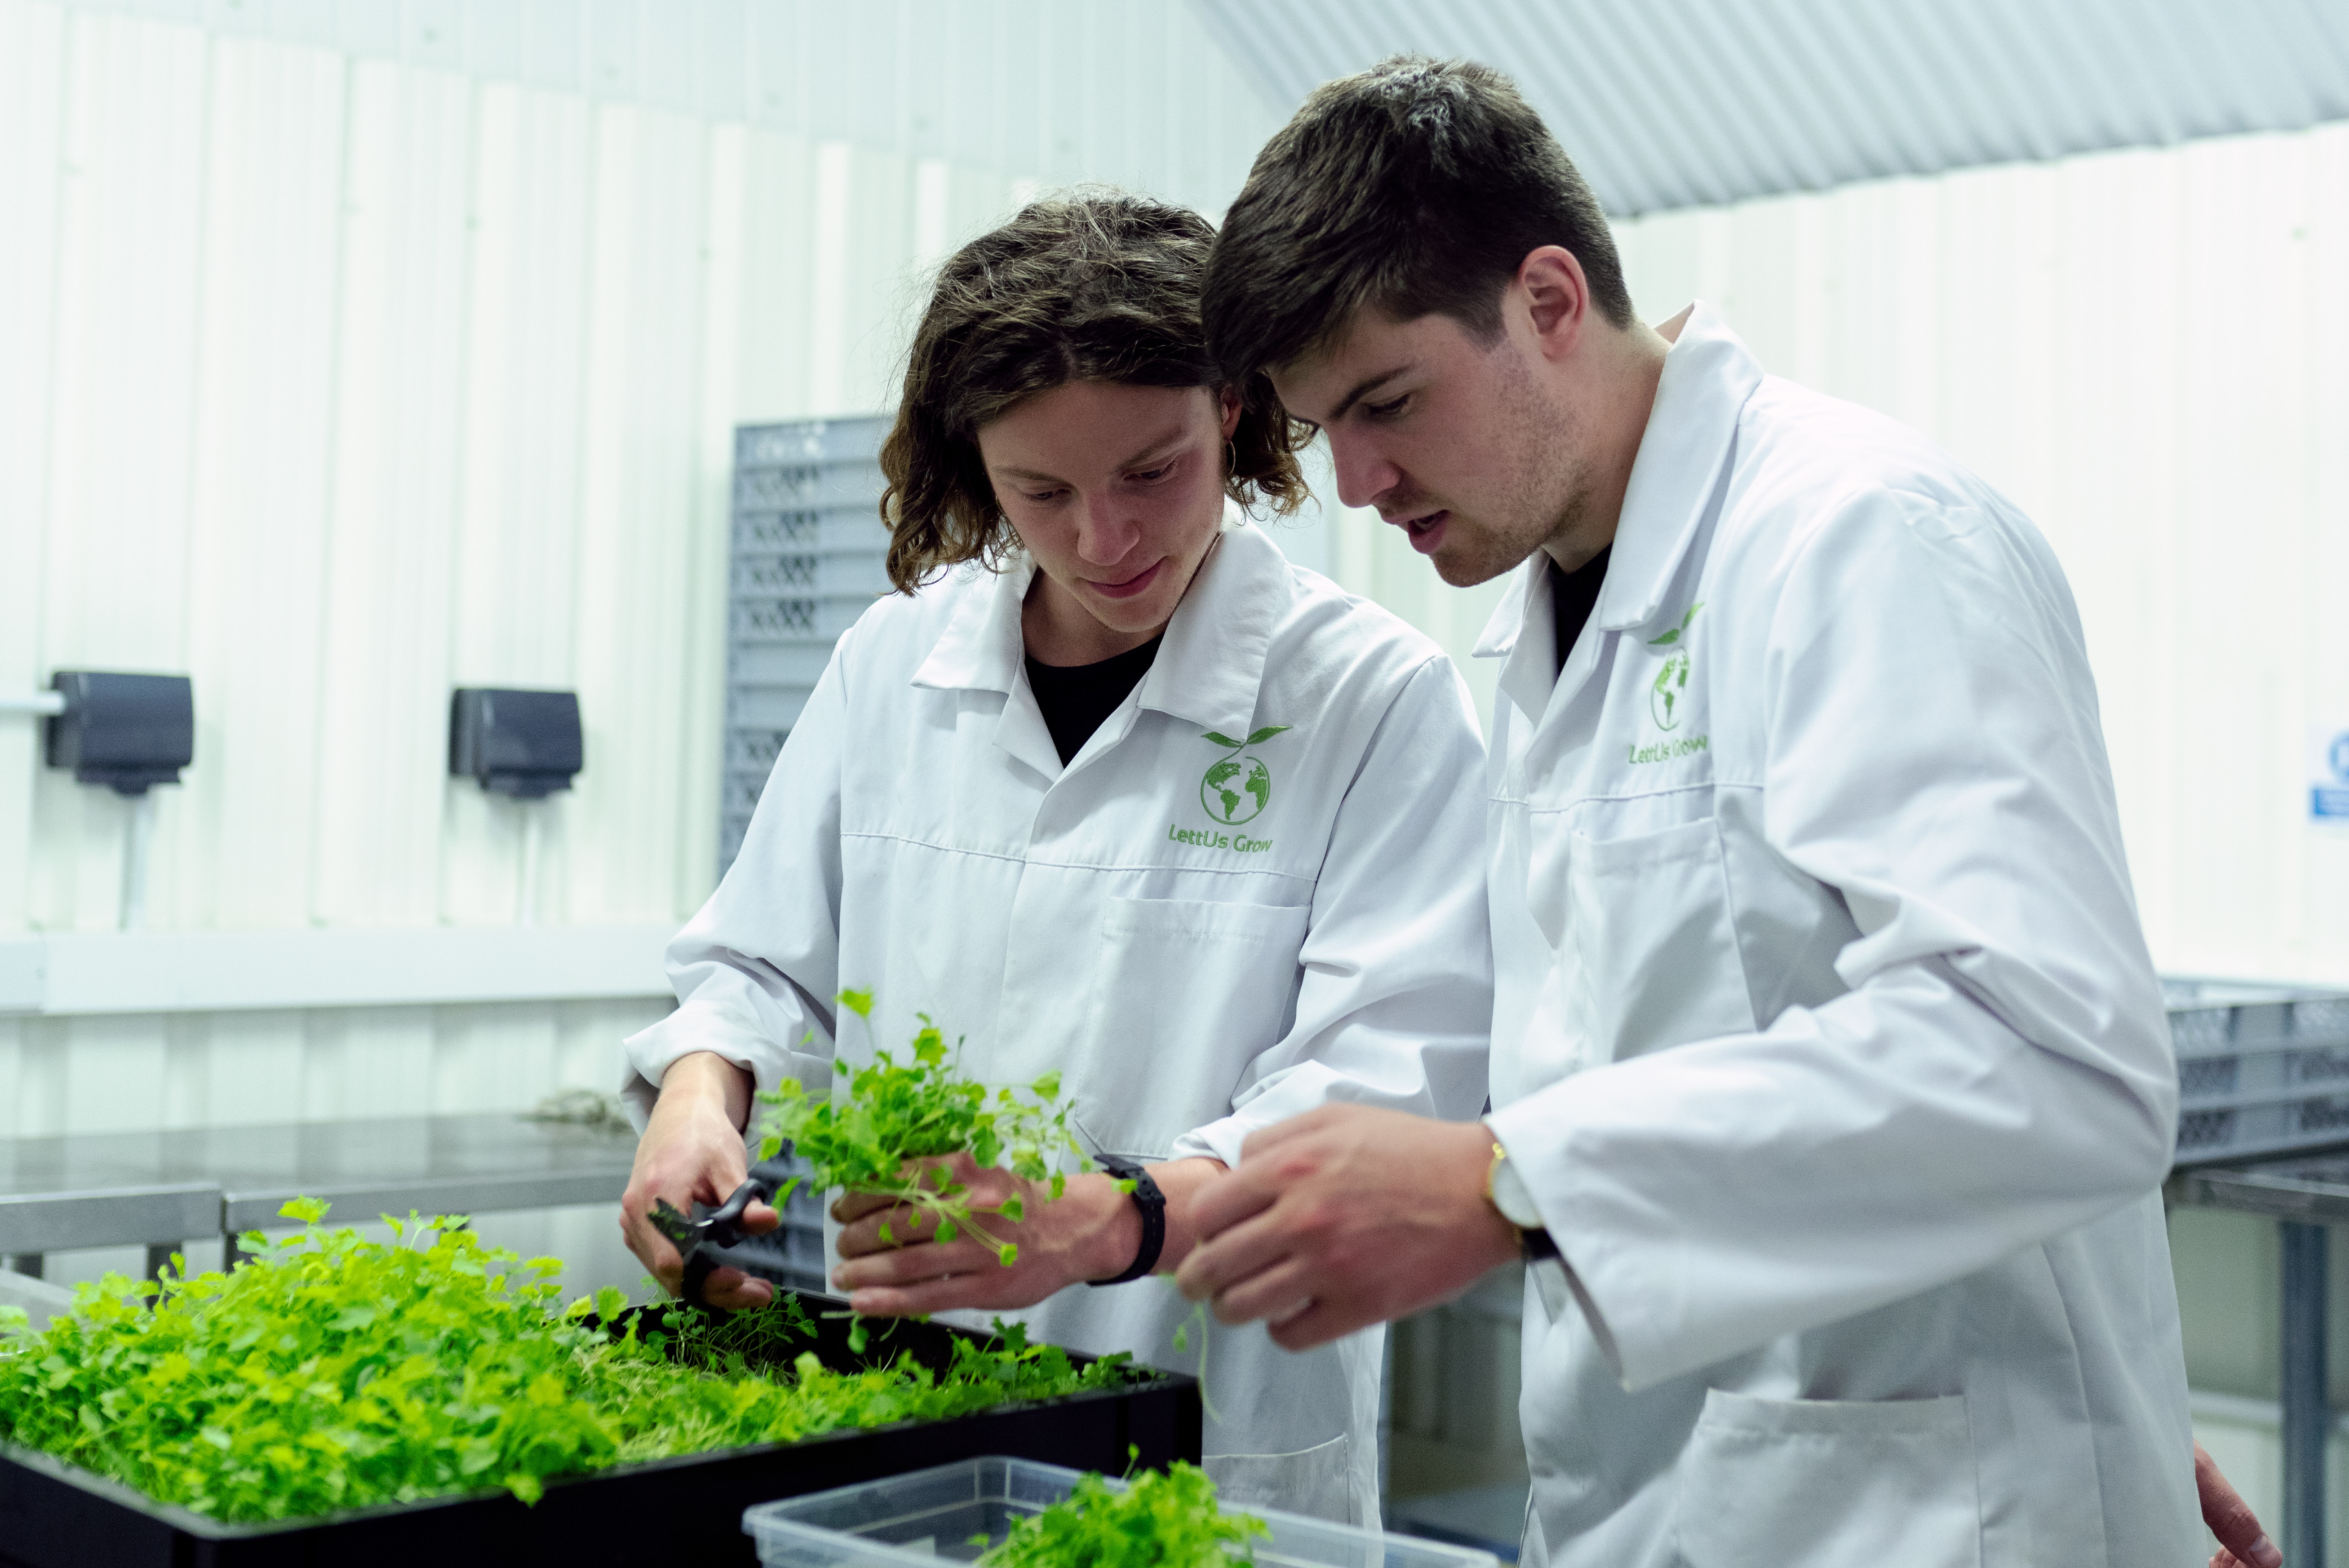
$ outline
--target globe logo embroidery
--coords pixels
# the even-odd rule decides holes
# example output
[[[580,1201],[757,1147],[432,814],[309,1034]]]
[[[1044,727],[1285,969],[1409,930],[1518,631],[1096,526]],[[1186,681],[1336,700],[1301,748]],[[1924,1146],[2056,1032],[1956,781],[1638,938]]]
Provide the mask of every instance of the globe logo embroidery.
[[[1649,645],[1671,648],[1651,688],[1651,714],[1660,730],[1671,731],[1679,725],[1692,663],[1686,635],[1691,623],[1702,605],[1701,602],[1690,607],[1680,625],[1649,641]]]
[[[1225,826],[1240,826],[1256,819],[1268,805],[1273,783],[1268,765],[1247,750],[1292,727],[1288,726],[1270,726],[1253,731],[1244,739],[1234,739],[1213,730],[1203,733],[1203,738],[1226,753],[1207,768],[1199,786],[1201,806],[1210,819]]]

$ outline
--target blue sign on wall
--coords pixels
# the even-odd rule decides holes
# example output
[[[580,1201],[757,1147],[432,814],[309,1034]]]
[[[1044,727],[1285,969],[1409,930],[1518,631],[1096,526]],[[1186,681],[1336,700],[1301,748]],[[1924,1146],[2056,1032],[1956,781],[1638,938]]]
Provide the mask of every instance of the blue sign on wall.
[[[2311,790],[2311,816],[2316,820],[2349,819],[2349,731],[2334,736],[2323,748],[2323,762],[2331,778],[2314,784]]]

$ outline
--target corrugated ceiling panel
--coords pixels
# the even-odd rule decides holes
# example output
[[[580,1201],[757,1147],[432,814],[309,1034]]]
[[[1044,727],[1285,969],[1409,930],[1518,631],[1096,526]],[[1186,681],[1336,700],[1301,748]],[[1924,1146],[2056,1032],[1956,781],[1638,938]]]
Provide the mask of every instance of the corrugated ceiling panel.
[[[1516,77],[1612,213],[1625,216],[1888,177],[2257,130],[2295,129],[2349,116],[2349,8],[2333,0],[1190,0],[1224,47],[1285,113],[1316,85],[1403,51],[1479,59]]]

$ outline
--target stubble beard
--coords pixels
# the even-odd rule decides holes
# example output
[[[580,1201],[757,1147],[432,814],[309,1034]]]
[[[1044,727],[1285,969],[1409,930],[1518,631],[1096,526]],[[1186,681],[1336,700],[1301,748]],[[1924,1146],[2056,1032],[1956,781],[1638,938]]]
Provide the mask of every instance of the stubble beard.
[[[1513,570],[1551,542],[1575,536],[1587,518],[1595,487],[1583,449],[1581,425],[1570,411],[1544,398],[1529,378],[1509,377],[1502,405],[1504,435],[1498,450],[1515,459],[1508,480],[1498,487],[1478,520],[1462,519],[1455,511],[1452,522],[1454,534],[1431,559],[1438,574],[1453,587],[1471,587]]]

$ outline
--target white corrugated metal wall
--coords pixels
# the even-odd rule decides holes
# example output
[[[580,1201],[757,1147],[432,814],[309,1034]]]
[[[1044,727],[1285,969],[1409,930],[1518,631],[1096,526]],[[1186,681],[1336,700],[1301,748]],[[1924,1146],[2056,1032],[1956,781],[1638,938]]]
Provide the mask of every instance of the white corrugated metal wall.
[[[1030,189],[1096,178],[1222,209],[1274,120],[1184,8],[1153,4],[57,4],[0,0],[0,691],[30,692],[59,666],[188,671],[196,681],[197,763],[160,799],[148,923],[178,930],[496,924],[514,919],[518,818],[442,773],[449,688],[464,684],[575,686],[587,722],[587,771],[552,808],[539,919],[595,924],[680,922],[714,874],[729,461],[735,423],[885,407],[893,356],[925,263],[1007,213]],[[555,1087],[613,1081],[617,1037],[664,1010],[647,1000],[0,1019],[0,1136],[524,1107]],[[39,765],[39,723],[0,714],[0,934],[112,927],[124,806]],[[604,1212],[492,1228],[623,1272]]]

